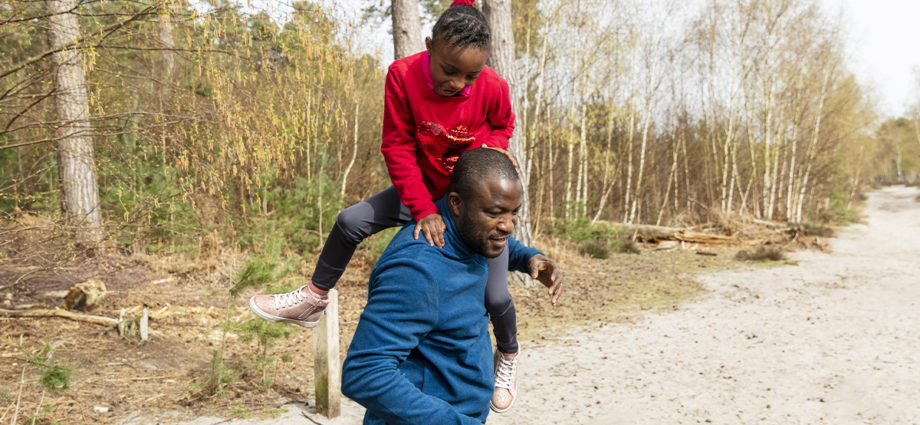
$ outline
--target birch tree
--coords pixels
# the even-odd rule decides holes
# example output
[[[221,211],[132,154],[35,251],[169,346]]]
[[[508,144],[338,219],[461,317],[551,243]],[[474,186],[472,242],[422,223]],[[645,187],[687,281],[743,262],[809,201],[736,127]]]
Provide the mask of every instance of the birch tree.
[[[488,64],[509,83],[510,93],[517,93],[517,82],[515,66],[515,48],[514,35],[512,29],[512,13],[511,0],[483,0],[483,12],[490,26],[492,33],[492,49]],[[519,221],[515,229],[515,238],[527,245],[531,245],[531,229],[530,206],[526,176],[521,176],[521,181],[524,188],[522,195],[522,203],[518,215]],[[525,160],[524,143],[514,138],[509,143],[509,152],[520,161]],[[517,102],[512,98],[512,110]],[[523,173],[523,168],[518,171]]]
[[[392,0],[392,23],[395,60],[418,52],[424,49],[423,38],[421,34],[421,27],[419,13],[419,4],[418,0]]]

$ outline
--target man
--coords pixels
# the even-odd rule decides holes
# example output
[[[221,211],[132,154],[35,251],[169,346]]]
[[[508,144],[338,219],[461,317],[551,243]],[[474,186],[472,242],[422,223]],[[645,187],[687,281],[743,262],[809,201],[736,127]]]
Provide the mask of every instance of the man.
[[[555,263],[535,249],[525,247],[509,236],[516,224],[521,201],[522,187],[514,165],[503,152],[492,149],[474,149],[462,154],[454,169],[447,198],[436,203],[446,225],[444,248],[431,247],[423,238],[413,239],[414,224],[407,225],[395,236],[379,260],[370,278],[367,306],[362,314],[343,366],[342,393],[367,408],[364,424],[480,424],[485,422],[493,392],[493,363],[484,298],[487,275],[485,258],[498,256],[505,249],[509,250],[509,269],[528,272],[548,287],[553,305],[561,293],[561,277]]]

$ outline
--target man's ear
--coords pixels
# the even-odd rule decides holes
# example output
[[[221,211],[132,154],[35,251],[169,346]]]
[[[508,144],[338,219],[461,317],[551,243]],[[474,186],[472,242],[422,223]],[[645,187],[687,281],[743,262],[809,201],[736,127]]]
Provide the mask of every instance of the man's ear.
[[[429,54],[430,55],[431,54],[432,42],[430,35],[425,38],[425,44],[426,50]]]
[[[460,211],[463,204],[463,200],[457,192],[451,192],[446,196],[448,196],[447,201],[448,207],[450,211],[454,217],[461,217]]]

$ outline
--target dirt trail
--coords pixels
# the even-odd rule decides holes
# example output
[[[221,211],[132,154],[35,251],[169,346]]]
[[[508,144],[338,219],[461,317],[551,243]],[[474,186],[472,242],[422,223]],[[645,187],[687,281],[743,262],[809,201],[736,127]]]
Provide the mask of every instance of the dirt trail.
[[[510,413],[489,416],[489,424],[730,424],[920,424],[920,246],[920,203],[914,201],[920,190],[894,186],[869,195],[866,224],[851,227],[830,242],[834,253],[802,252],[792,255],[798,265],[720,273],[701,278],[710,294],[673,312],[651,314],[636,323],[571,329],[566,336],[546,340],[541,346],[523,346],[521,396]],[[328,422],[308,413],[311,409],[293,408],[279,420],[253,421],[202,418],[185,424],[313,424],[360,424],[361,408],[349,402],[343,406],[344,417]]]
[[[920,203],[914,201],[920,190],[894,186],[869,195],[866,225],[853,226],[831,241],[833,253],[801,252],[793,256],[799,265],[715,274],[702,279],[712,294],[675,312],[650,316],[636,324],[574,330],[569,336],[540,347],[530,347],[523,366],[522,398],[510,415],[490,416],[489,424],[696,424],[920,424]]]

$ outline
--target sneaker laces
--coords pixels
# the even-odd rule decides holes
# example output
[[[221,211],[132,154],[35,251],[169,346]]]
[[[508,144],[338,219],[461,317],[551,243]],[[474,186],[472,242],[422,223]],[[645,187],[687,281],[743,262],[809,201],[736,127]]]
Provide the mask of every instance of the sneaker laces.
[[[500,388],[504,388],[509,390],[513,389],[514,372],[517,364],[517,357],[511,360],[506,360],[503,356],[499,356],[499,360],[495,378],[495,387]]]
[[[278,295],[274,295],[274,305],[277,310],[284,309],[282,308],[292,307],[302,302],[307,300],[307,296],[303,294],[301,287],[295,290],[288,293]]]

